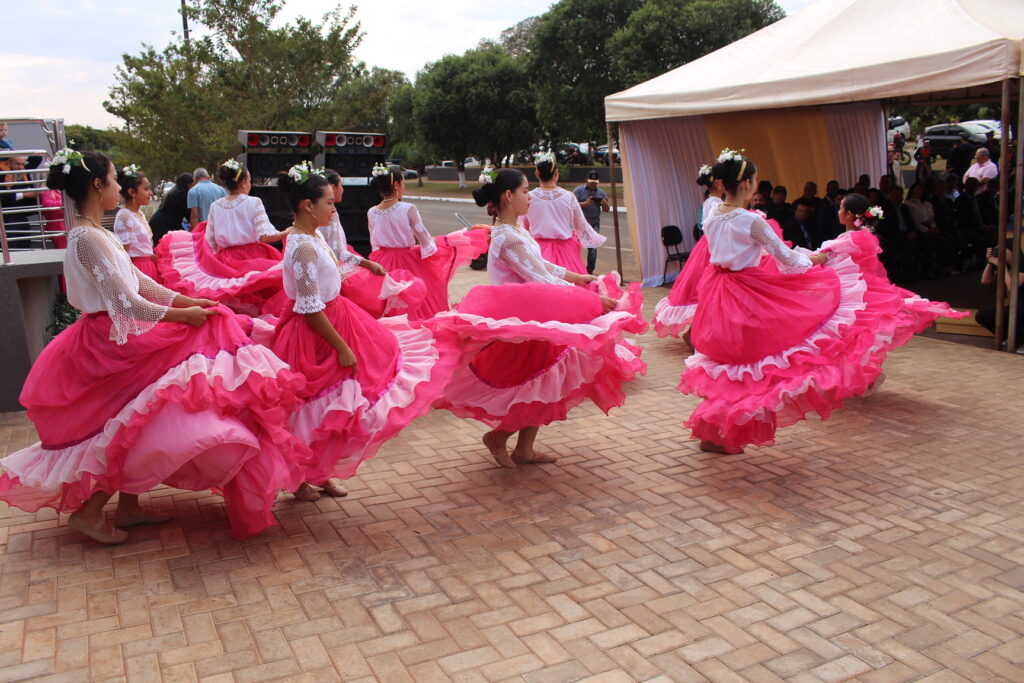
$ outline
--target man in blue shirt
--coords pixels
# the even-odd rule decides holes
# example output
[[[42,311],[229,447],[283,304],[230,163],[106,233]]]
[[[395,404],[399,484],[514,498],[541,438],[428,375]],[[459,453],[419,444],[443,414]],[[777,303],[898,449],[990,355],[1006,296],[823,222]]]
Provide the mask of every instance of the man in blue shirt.
[[[598,188],[599,174],[594,170],[587,175],[587,184],[576,187],[573,192],[580,204],[584,215],[587,221],[595,231],[600,232],[600,214],[602,210],[608,212],[610,208],[606,194]],[[587,267],[588,274],[592,274],[596,266],[597,248],[588,248]]]
[[[194,229],[199,223],[207,220],[210,206],[214,201],[225,196],[227,192],[221,187],[211,182],[209,172],[204,168],[199,167],[193,173],[195,184],[189,190],[187,194],[187,207],[190,212],[190,228]]]

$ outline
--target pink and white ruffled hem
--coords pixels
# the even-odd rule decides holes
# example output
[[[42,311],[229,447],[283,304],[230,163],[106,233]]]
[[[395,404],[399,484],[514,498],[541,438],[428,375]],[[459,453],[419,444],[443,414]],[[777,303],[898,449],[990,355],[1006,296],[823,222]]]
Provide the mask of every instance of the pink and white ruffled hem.
[[[687,326],[691,325],[696,315],[698,304],[682,305],[673,305],[668,296],[658,301],[655,308],[654,323],[656,334],[660,337],[670,336],[679,337],[685,330]]]
[[[442,394],[459,359],[459,352],[450,339],[438,339],[429,328],[410,324],[405,316],[379,319],[379,323],[397,339],[400,354],[395,373],[384,392],[372,402],[365,397],[358,382],[352,378],[344,379],[328,391],[306,402],[290,416],[290,425],[296,436],[309,445],[314,455],[305,470],[305,480],[319,484],[332,477],[346,479],[354,476],[361,463],[374,456],[384,443],[397,435],[415,419],[425,414]]]
[[[223,349],[211,358],[197,352],[169,370],[105,422],[98,433],[71,445],[45,445],[38,442],[0,460],[4,472],[0,479],[0,499],[29,513],[48,506],[61,511],[75,511],[97,491],[141,494],[160,484],[191,490],[217,489],[222,494],[235,537],[246,538],[276,523],[271,510],[279,488],[293,489],[301,479],[298,461],[307,457],[304,448],[285,427],[285,413],[302,381],[265,347],[251,345],[238,348],[234,354]]]

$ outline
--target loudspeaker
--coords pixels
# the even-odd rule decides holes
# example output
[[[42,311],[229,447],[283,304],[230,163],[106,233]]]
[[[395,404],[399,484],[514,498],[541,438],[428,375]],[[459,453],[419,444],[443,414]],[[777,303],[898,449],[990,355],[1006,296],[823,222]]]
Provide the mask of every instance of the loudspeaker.
[[[272,131],[238,130],[238,141],[244,146],[244,153],[237,158],[246,165],[256,184],[261,180],[274,180],[282,172],[286,172],[294,165],[313,159],[312,135],[308,132],[296,131]]]
[[[291,226],[294,215],[283,194],[275,185],[253,185],[250,190],[250,196],[258,197],[263,203],[269,219],[276,229],[280,231]]]
[[[268,154],[246,153],[243,162],[249,170],[252,177],[259,179],[273,179],[283,172],[287,172],[292,166],[313,159],[312,154]]]

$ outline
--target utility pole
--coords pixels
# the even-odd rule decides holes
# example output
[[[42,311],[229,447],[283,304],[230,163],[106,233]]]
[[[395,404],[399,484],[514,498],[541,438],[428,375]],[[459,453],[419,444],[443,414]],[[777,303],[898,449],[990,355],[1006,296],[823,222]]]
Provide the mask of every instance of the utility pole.
[[[187,7],[186,0],[181,0],[181,11],[183,26],[183,30],[184,40],[187,47],[189,44],[189,31],[187,15]]]

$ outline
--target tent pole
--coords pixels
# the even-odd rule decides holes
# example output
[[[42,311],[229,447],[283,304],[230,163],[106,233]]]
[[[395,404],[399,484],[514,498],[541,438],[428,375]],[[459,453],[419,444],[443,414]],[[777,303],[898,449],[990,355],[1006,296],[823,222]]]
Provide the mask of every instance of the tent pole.
[[[1024,127],[1024,78],[1017,78],[1018,94],[1018,116],[1016,132],[1016,154],[1015,207],[1013,225],[1013,234],[1012,265],[1010,273],[1010,280],[1013,285],[1010,289],[1009,298],[1007,350],[1013,352],[1020,341],[1016,313],[1022,304],[1019,294],[1020,289],[1018,285],[1021,271],[1021,249],[1022,211],[1024,207],[1022,196],[1024,189],[1024,161],[1022,157],[1021,132]],[[1002,139],[1006,140],[1009,132],[1008,128],[1003,128]],[[1002,141],[1001,145],[1008,144]]]
[[[610,175],[611,203],[615,242],[617,271],[621,277],[623,270],[619,220],[617,208],[618,204],[617,199],[617,189],[615,173],[614,143],[612,123],[606,123],[608,142],[608,162]]]
[[[1006,168],[1009,151],[1009,127],[1011,102],[1010,95],[1010,78],[1002,81],[1001,116],[1001,127],[1000,158],[1002,165],[999,174],[999,194],[997,236],[996,300],[995,305],[996,314],[994,349],[1002,350],[1005,336],[1005,324],[1002,315],[1006,301],[1005,273],[1006,229],[1008,218],[1007,209],[1008,175]]]

